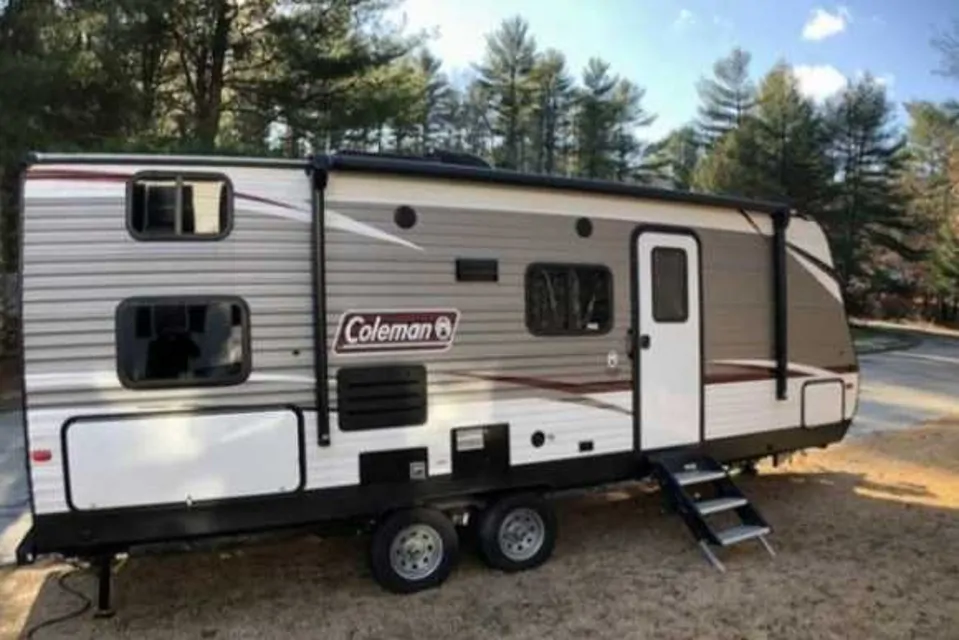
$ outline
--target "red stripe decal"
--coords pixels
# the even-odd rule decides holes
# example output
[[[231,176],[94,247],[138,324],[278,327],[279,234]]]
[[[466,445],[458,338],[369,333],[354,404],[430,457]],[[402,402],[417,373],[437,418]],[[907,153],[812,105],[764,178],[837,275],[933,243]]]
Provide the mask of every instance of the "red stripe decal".
[[[835,373],[859,373],[859,368],[858,364],[853,363],[853,364],[842,365],[838,366],[826,367],[826,369]]]
[[[487,374],[480,374],[469,372],[447,372],[448,374],[495,382],[554,391],[571,394],[580,395],[632,390],[633,386],[632,380],[614,380],[577,383],[534,377]],[[761,365],[721,365],[742,369],[739,371],[717,372],[704,376],[704,384],[719,384],[768,380],[775,378],[775,370]],[[787,377],[792,378],[812,377],[812,374],[792,370],[787,373]],[[859,370],[844,364],[838,367],[828,367],[829,371],[842,372]]]

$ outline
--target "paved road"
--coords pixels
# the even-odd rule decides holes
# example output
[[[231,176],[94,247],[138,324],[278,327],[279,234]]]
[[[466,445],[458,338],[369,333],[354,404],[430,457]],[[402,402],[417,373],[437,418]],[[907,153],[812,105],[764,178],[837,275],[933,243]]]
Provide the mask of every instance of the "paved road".
[[[950,414],[959,414],[959,339],[932,337],[926,337],[917,347],[907,350],[860,356],[862,386],[857,415],[850,433],[858,435],[904,428],[920,422]]]
[[[863,373],[863,384],[857,416],[851,432],[853,437],[869,433],[905,428],[926,420],[952,413],[959,414],[959,339],[929,337],[914,349],[862,356],[860,362]],[[18,417],[9,413],[0,413],[0,565],[12,561],[16,545],[29,525],[22,435]]]

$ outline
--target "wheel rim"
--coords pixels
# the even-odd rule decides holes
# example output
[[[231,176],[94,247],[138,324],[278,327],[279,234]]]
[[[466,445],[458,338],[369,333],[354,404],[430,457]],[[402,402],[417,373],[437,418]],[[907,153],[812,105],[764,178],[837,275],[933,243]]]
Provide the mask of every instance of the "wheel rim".
[[[440,565],[444,551],[442,538],[437,530],[430,526],[423,524],[413,524],[401,530],[394,538],[390,548],[390,560],[393,571],[403,579],[411,581],[421,580],[431,575]]]
[[[528,560],[537,554],[543,546],[545,539],[545,525],[541,516],[535,510],[527,508],[518,508],[509,512],[503,520],[499,528],[498,537],[498,543],[501,551],[508,559],[518,562]]]

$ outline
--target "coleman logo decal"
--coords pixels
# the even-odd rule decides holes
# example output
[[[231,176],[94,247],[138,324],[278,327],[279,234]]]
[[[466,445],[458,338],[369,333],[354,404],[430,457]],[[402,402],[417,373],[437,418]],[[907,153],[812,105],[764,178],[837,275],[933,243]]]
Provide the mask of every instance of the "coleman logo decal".
[[[347,311],[341,316],[333,344],[333,352],[342,355],[368,353],[413,351],[444,351],[452,345],[459,318],[459,310],[447,310],[360,311]]]

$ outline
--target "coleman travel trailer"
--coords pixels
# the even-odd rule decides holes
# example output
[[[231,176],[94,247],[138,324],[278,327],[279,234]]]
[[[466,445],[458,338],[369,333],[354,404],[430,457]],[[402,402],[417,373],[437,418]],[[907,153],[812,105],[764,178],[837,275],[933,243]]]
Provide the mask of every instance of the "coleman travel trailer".
[[[99,562],[102,608],[108,607],[110,558],[142,544],[346,522],[370,523],[372,575],[386,588],[403,593],[437,585],[448,577],[459,550],[454,523],[474,526],[485,561],[510,572],[540,565],[552,552],[557,525],[547,497],[554,491],[653,477],[716,567],[722,567],[713,549],[749,539],[765,541],[770,528],[726,472],[760,458],[838,442],[856,411],[858,366],[826,236],[810,215],[775,204],[598,181],[531,175],[494,169],[452,155],[411,158],[344,152],[303,160],[112,155],[34,155],[23,172],[22,319],[23,395],[33,527],[18,553],[22,563],[52,552]],[[719,529],[710,516],[736,517],[735,526]]]

